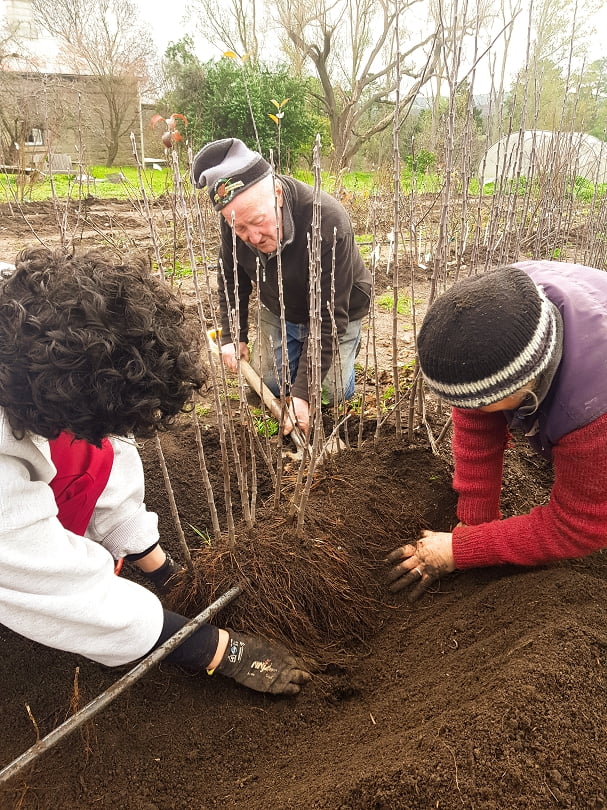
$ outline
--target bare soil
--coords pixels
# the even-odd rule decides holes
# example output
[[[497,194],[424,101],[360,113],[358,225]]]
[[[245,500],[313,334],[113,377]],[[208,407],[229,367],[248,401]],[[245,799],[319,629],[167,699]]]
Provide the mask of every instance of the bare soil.
[[[606,807],[607,750],[605,724],[607,645],[607,554],[599,552],[585,559],[534,570],[486,569],[451,575],[415,605],[386,592],[384,554],[425,527],[448,530],[455,520],[448,442],[433,456],[421,431],[410,444],[387,425],[376,443],[370,422],[363,445],[341,454],[321,470],[312,491],[305,540],[289,536],[286,495],[277,514],[272,509],[272,482],[260,474],[257,530],[240,531],[235,560],[242,566],[262,564],[266,550],[281,573],[274,594],[255,587],[256,578],[216,622],[270,631],[278,638],[287,638],[314,667],[314,679],[297,699],[261,696],[216,676],[193,676],[163,664],[157,667],[82,728],[39,759],[24,773],[0,789],[1,810],[82,810],[86,809],[173,810],[218,808],[318,810],[492,810]],[[0,768],[11,761],[124,674],[29,641],[1,627]],[[189,422],[185,420],[161,439],[183,527],[199,565],[208,553],[188,525],[203,529],[211,524]],[[507,452],[502,509],[508,515],[523,512],[548,498],[552,471],[519,443]],[[294,633],[288,598],[305,583],[306,559],[320,570],[325,553],[332,586],[316,596],[322,615],[314,615],[309,638]],[[182,560],[154,444],[148,441],[141,450],[146,470],[148,507],[159,512],[163,543]],[[221,508],[221,464],[214,426],[203,433],[205,455]],[[209,594],[222,591],[231,571],[208,575]],[[340,593],[352,594],[365,609],[350,613]]]

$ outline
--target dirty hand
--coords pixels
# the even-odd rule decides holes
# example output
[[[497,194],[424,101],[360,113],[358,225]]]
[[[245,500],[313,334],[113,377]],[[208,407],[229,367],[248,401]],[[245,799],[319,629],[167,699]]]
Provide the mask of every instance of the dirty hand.
[[[288,412],[285,418],[283,429],[283,435],[288,435],[293,429],[295,423],[305,435],[309,428],[309,404],[306,400],[296,397],[292,397],[289,406]]]
[[[229,343],[221,346],[221,350],[222,360],[227,369],[235,373],[237,372],[237,365],[236,350],[233,343]],[[250,359],[248,344],[244,342],[240,342],[238,345],[239,351],[239,357],[247,361]]]
[[[422,595],[441,575],[455,570],[455,564],[452,547],[452,534],[424,530],[421,537],[416,544],[410,544],[397,548],[389,554],[386,561],[393,566],[388,575],[389,589],[394,593],[413,585],[407,597],[413,602]]]
[[[311,676],[283,646],[260,637],[236,632],[226,627],[230,637],[221,661],[217,667],[216,671],[256,691],[273,694],[296,695],[302,686],[310,680]]]

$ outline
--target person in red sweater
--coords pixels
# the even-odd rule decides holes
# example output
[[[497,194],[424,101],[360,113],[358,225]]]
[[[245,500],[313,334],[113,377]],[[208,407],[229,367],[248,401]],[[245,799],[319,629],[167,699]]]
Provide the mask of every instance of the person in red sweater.
[[[419,362],[428,389],[453,406],[454,488],[458,494],[457,515],[459,522],[452,532],[423,531],[419,541],[396,548],[388,557],[390,591],[408,590],[410,600],[418,598],[440,575],[459,569],[506,564],[533,566],[565,558],[582,557],[607,545],[607,273],[579,265],[542,261],[524,262],[458,282],[430,306],[418,337]],[[548,503],[534,507],[528,514],[503,519],[499,508],[504,450],[512,434],[521,433],[554,466],[554,482]]]

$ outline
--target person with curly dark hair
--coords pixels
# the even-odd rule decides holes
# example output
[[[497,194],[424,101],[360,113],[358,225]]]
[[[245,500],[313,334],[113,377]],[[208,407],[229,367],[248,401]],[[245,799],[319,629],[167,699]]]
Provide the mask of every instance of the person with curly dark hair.
[[[153,277],[142,258],[116,265],[97,250],[77,256],[40,247],[21,251],[14,265],[0,272],[0,623],[31,639],[112,666],[131,663],[154,649],[185,625],[186,618],[164,609],[156,593],[114,573],[114,561],[124,559],[136,565],[162,595],[180,568],[160,546],[157,516],[145,508],[143,469],[134,438],[149,437],[170,427],[206,379],[199,362],[199,327],[189,322],[181,302],[163,282]],[[204,624],[166,658],[193,671],[217,671],[260,692],[295,695],[310,676],[283,647],[260,638]]]

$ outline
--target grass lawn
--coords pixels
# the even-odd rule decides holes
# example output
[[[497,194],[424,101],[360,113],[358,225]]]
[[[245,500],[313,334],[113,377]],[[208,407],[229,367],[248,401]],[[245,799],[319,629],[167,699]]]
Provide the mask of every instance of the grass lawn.
[[[100,198],[125,199],[139,198],[141,194],[138,173],[136,167],[111,167],[98,166],[90,168],[85,176],[80,177],[76,175],[70,177],[58,174],[31,180],[29,176],[18,176],[14,174],[0,173],[0,202],[15,202],[21,200],[45,200],[55,196],[62,198],[70,197],[76,199],[90,195]],[[152,196],[157,196],[172,188],[172,171],[164,167],[159,170],[147,169],[142,173],[142,181],[146,192]]]
[[[0,173],[0,202],[12,202],[49,199],[53,197],[78,199],[90,195],[99,198],[124,199],[137,199],[141,197],[139,176],[136,167],[114,167],[96,166],[89,169],[84,177],[59,175],[31,178],[27,175]],[[338,188],[350,195],[367,197],[381,190],[386,191],[392,189],[392,172],[384,169],[374,172],[350,172],[341,174],[339,178],[327,172],[321,172],[322,188],[334,194]],[[420,172],[414,173],[406,167],[401,174],[401,192],[405,194],[414,193],[439,193],[444,180],[436,173]],[[159,169],[146,168],[142,173],[142,180],[146,193],[153,197],[172,190],[173,184],[172,169],[163,167]],[[595,186],[579,177],[569,190],[570,195],[582,201],[604,198],[607,191],[607,184]],[[309,184],[314,185],[313,171],[296,170],[293,176]],[[521,177],[517,187],[507,188],[506,193],[526,194],[526,181]],[[468,192],[473,196],[480,194],[479,179],[471,178]],[[495,192],[495,183],[485,184],[482,196],[492,196]]]

